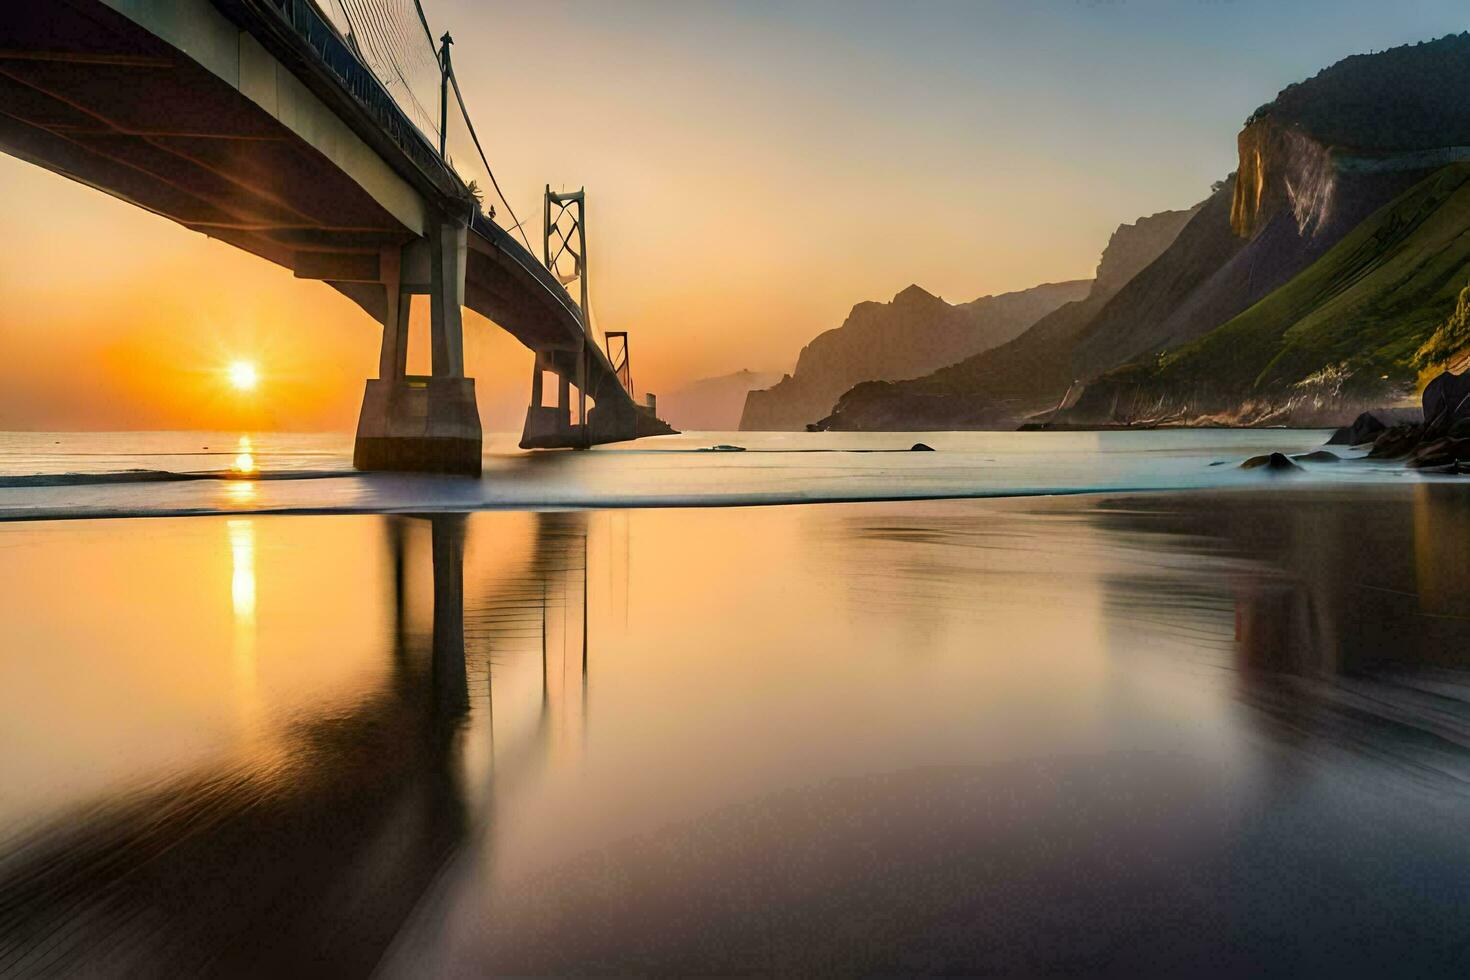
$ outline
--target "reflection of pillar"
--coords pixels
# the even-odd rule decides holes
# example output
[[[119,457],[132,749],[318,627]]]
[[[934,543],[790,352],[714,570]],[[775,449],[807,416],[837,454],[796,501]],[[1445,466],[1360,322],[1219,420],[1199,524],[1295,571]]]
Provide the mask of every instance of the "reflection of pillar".
[[[590,589],[590,520],[583,526],[583,544],[584,548],[583,563],[582,588],[583,607],[580,705],[581,709],[581,731],[582,747],[585,754],[587,748],[590,708],[590,701],[588,656],[590,637],[589,595]]]
[[[432,554],[434,594],[432,672],[436,704],[446,712],[459,713],[469,706],[465,660],[464,625],[464,554],[465,516],[460,514],[431,516]]]
[[[582,535],[583,547],[582,606],[582,637],[581,664],[583,679],[583,687],[585,692],[588,667],[589,625],[589,608],[588,597],[590,572],[589,555],[589,543],[590,527],[586,527]]]
[[[547,583],[543,573],[541,580],[541,701],[542,717],[546,714],[549,701],[548,640],[547,635],[548,626],[547,613]]]
[[[407,518],[395,515],[385,516],[388,544],[392,569],[391,600],[393,612],[392,644],[395,669],[401,673],[407,665],[407,592],[406,550]]]

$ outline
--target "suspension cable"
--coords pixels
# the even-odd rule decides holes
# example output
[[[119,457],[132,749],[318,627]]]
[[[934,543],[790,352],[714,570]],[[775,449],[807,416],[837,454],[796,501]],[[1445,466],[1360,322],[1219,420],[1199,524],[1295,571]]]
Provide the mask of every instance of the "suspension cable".
[[[531,246],[512,207],[506,198],[501,189],[476,134],[459,87],[456,76],[451,66],[449,77],[469,133],[497,195],[506,208],[514,225],[521,233],[521,237],[527,249],[531,251]]]
[[[421,0],[325,0],[342,14],[358,56],[371,66],[385,87],[400,82],[402,93],[426,131],[447,142],[448,132],[441,132],[409,80],[407,75],[426,71],[432,63],[442,85],[446,68],[440,47],[435,41]],[[495,195],[504,207],[510,219],[509,232],[519,236],[529,252],[531,244],[520,220],[499,184],[476,132],[451,62],[447,67],[447,78],[452,85],[460,113]],[[413,41],[405,9],[410,3],[424,40],[423,45]]]

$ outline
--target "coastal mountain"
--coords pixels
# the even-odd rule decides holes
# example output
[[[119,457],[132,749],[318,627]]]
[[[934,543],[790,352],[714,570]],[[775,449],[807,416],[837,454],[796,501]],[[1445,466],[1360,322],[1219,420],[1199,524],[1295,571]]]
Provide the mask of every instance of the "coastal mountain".
[[[1159,268],[1153,284],[1140,291],[1132,285],[1144,269],[1152,270],[1158,259],[1182,237],[1191,236],[1192,247],[1177,254],[1193,254],[1235,248],[1233,240],[1216,230],[1229,211],[1229,187],[1220,187],[1210,199],[1192,209],[1161,212],[1118,227],[1100,257],[1096,277],[1086,297],[1059,307],[1013,340],[922,377],[898,383],[860,384],[844,394],[831,415],[817,423],[820,428],[881,430],[967,428],[1011,428],[1027,416],[1056,407],[1076,379],[1070,356],[1088,328],[1122,291],[1139,292],[1146,297],[1182,277],[1186,287],[1202,275],[1186,262]]]
[[[1358,400],[1396,396],[1411,372],[1410,355],[1427,338],[1426,327],[1444,319],[1466,277],[1449,255],[1418,250],[1437,247],[1439,222],[1452,223],[1457,205],[1446,185],[1424,184],[1438,170],[1470,157],[1470,115],[1461,96],[1470,84],[1470,34],[1346,59],[1284,92],[1251,115],[1238,137],[1239,175],[1221,183],[1169,248],[1097,309],[1057,311],[1068,323],[1043,320],[1010,344],[922,378],[895,385],[860,385],[841,398],[827,428],[1011,427],[1060,405],[1053,420],[1081,424],[1154,422],[1212,417],[1219,421],[1279,420],[1305,409],[1337,417]],[[1396,291],[1381,278],[1360,282],[1393,252],[1393,267],[1414,282]],[[1428,221],[1422,242],[1405,229],[1429,220],[1412,207],[1444,210],[1438,221]],[[1285,360],[1261,337],[1289,332],[1294,337]],[[1346,238],[1372,220],[1376,235],[1352,236],[1357,257],[1345,258]],[[1377,330],[1391,320],[1392,336],[1377,344]],[[1315,386],[1336,395],[1302,397]],[[1296,280],[1325,261],[1310,282]],[[1261,345],[1241,348],[1247,335]],[[1263,355],[1278,370],[1264,372]]]
[[[1198,422],[1330,424],[1369,408],[1398,401],[1412,393],[1422,361],[1415,356],[1454,309],[1470,270],[1470,164],[1456,164],[1435,173],[1362,223],[1310,268],[1251,308],[1195,342],[1162,357],[1117,369],[1091,383],[1064,419],[1076,423]],[[1447,344],[1440,356],[1447,361],[1459,351]]]
[[[746,370],[715,377],[699,379],[667,395],[659,396],[658,403],[660,415],[681,431],[732,431],[738,428],[747,395],[753,389],[770,387],[783,377],[779,372]]]
[[[1415,354],[1454,309],[1460,291],[1470,280],[1470,162],[1470,112],[1461,96],[1470,86],[1470,33],[1343,60],[1255,111],[1239,136],[1240,171],[1231,211],[1231,229],[1254,245],[1288,222],[1312,237],[1311,265],[1212,331],[1176,348],[1164,343],[1139,349],[1121,366],[1114,362],[1058,420],[1073,424],[1206,423],[1335,423],[1366,408],[1409,399],[1427,364]]]
[[[966,304],[953,305],[913,284],[900,292],[889,303],[867,302],[857,304],[840,327],[822,333],[801,350],[794,372],[767,389],[749,392],[739,426],[743,430],[799,430],[828,414],[839,395],[864,380],[911,378],[1006,342],[1061,305],[1087,296],[1090,280],[1044,284],[1021,291],[983,297]]]

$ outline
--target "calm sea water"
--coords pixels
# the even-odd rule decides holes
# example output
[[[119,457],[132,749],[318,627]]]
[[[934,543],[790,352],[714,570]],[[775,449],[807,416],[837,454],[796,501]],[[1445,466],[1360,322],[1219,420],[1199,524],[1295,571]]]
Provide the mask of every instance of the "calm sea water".
[[[1320,448],[1328,433],[1320,430],[1159,430],[1154,431],[1083,433],[693,433],[576,451],[526,453],[516,448],[514,435],[488,436],[483,478],[355,473],[351,468],[351,436],[229,433],[0,433],[0,519],[295,511],[346,512],[719,505],[1014,495],[1261,485],[1266,474],[1239,471],[1237,463],[1270,450],[1303,453]],[[1305,464],[1307,482],[1359,483],[1434,480],[1392,465]],[[937,451],[910,452],[919,441]]]
[[[1462,910],[1470,895],[1470,488],[1360,464],[1330,464],[1288,481],[1209,464],[1272,449],[1315,449],[1322,433],[1270,432],[699,437],[532,458],[492,450],[483,481],[350,475],[248,480],[235,436],[197,435],[8,437],[0,509],[10,518],[0,533],[0,974],[183,975],[699,972],[1461,973],[1470,941]],[[342,473],[347,439],[251,437],[252,473]],[[914,495],[924,489],[979,498],[700,508],[691,504]],[[215,473],[210,479],[108,484],[95,476],[138,469]],[[922,438],[938,453],[789,451],[902,448]],[[182,513],[197,517],[74,519],[97,513]],[[737,439],[745,454],[691,451]]]

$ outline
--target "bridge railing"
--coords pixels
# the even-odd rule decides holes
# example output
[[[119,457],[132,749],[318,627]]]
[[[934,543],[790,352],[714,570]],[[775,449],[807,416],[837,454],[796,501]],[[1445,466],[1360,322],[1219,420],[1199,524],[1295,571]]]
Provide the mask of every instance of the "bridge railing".
[[[318,9],[334,26],[365,66],[369,68],[391,98],[433,145],[439,144],[441,70],[437,50],[420,18],[415,0],[315,0]]]
[[[453,70],[451,37],[446,33],[436,42],[419,0],[289,0],[298,4],[310,4],[337,34],[341,46],[349,50],[439,157],[443,166],[453,173],[484,215],[521,238],[529,250],[529,240],[498,185],[479,140]]]
[[[421,169],[429,173],[441,172],[447,169],[436,148],[389,91],[376,71],[361,59],[354,43],[326,14],[314,0],[263,0],[266,4],[274,8],[298,36],[303,39],[398,147]]]

